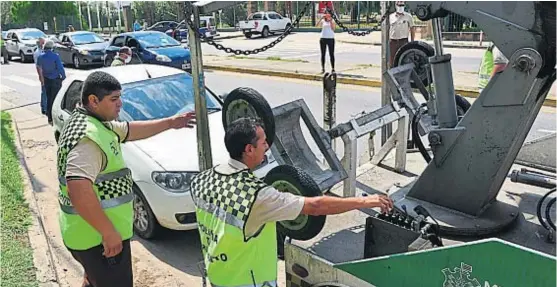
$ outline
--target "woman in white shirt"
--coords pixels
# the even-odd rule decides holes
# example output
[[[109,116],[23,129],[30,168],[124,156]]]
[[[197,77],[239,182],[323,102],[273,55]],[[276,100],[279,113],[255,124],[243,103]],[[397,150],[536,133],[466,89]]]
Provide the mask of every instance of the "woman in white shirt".
[[[321,25],[322,28],[321,33],[320,45],[321,55],[321,59],[322,73],[326,72],[325,71],[325,56],[326,48],[328,47],[332,71],[333,73],[335,70],[335,66],[334,49],[335,45],[334,32],[336,25],[334,22],[330,13],[326,11],[326,13],[318,23],[317,26]]]

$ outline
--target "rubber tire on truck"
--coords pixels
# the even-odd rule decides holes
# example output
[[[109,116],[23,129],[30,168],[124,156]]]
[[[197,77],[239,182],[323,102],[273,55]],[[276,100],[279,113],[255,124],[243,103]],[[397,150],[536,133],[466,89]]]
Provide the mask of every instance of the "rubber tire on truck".
[[[226,97],[223,104],[222,119],[224,128],[226,129],[230,123],[237,119],[244,117],[259,118],[261,121],[266,134],[268,146],[271,146],[274,141],[275,133],[275,125],[274,116],[271,108],[268,103],[262,95],[254,89],[246,87],[240,87],[231,91]]]
[[[296,167],[288,165],[279,165],[268,172],[264,179],[265,183],[274,187],[281,192],[289,192],[300,196],[311,197],[322,196],[322,193],[317,184],[309,175],[302,170]],[[277,232],[285,235],[293,239],[303,241],[312,239],[321,232],[326,220],[326,215],[314,216],[300,214],[296,219],[289,221],[282,221],[277,223]]]
[[[432,77],[431,68],[426,68],[426,66],[429,62],[429,57],[434,56],[435,52],[433,47],[425,42],[418,41],[414,41],[406,44],[401,47],[395,54],[393,67],[398,67],[410,63],[414,63],[414,69],[418,75],[424,85],[427,86],[433,81]],[[417,88],[417,85],[411,79],[411,88]],[[415,57],[409,58],[413,51]]]
[[[471,106],[471,105],[468,100],[459,94],[455,94],[455,98],[457,111],[457,116],[464,116],[464,114],[468,111]]]

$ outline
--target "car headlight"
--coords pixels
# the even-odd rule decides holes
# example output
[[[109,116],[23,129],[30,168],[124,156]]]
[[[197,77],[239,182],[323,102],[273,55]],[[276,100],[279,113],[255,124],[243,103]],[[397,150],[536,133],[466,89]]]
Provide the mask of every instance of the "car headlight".
[[[167,56],[163,55],[157,55],[156,58],[157,61],[164,62],[169,62],[173,61]]]
[[[190,191],[190,184],[193,177],[199,172],[152,172],[152,179],[157,185],[166,190],[170,192],[178,193],[182,193]]]
[[[89,51],[87,50],[79,50],[79,53],[83,55],[88,55],[89,53]]]

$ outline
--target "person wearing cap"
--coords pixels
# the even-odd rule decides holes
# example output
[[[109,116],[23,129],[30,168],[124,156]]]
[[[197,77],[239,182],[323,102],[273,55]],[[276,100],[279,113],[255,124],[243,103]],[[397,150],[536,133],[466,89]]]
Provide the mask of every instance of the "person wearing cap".
[[[415,28],[413,23],[413,19],[411,14],[404,11],[405,7],[405,3],[402,1],[396,1],[396,12],[389,16],[390,22],[389,41],[390,59],[390,66],[393,67],[394,65],[394,59],[397,51],[404,45],[408,43],[408,38],[410,35],[410,41],[414,41],[415,37]]]
[[[45,43],[43,48],[44,52],[38,57],[37,66],[41,83],[45,88],[47,100],[47,107],[46,114],[48,119],[48,123],[52,126],[52,105],[56,96],[60,89],[63,81],[66,77],[65,71],[59,55],[53,52],[54,44],[53,40],[47,40]]]
[[[121,47],[117,55],[111,64],[112,67],[125,65],[131,62],[132,56],[132,51],[129,47],[125,46]]]
[[[37,41],[37,48],[34,53],[33,55],[36,68],[38,76],[39,76],[40,82],[43,83],[44,81],[40,79],[41,78],[41,74],[39,70],[38,61],[38,59],[43,52],[43,47],[45,43],[45,39],[41,36]],[[47,103],[46,90],[44,85],[41,85],[41,113],[46,116],[47,107]]]

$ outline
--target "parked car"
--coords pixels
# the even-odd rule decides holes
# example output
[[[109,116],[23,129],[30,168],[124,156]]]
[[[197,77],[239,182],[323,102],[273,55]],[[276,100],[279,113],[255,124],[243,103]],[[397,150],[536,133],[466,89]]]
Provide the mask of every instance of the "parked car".
[[[24,29],[16,29],[8,30],[5,43],[8,56],[8,60],[11,60],[13,56],[19,56],[22,63],[29,61],[33,62],[33,54],[37,47],[36,41],[41,37],[46,39],[47,37],[45,33],[35,28],[26,28]]]
[[[191,71],[191,57],[189,49],[183,46],[177,41],[164,33],[155,31],[139,31],[120,34],[112,38],[109,44],[105,50],[105,58],[104,60],[105,66],[110,66],[119,49],[123,46],[129,46],[133,51],[132,64],[137,63],[145,63],[156,64],[174,67],[182,70]]]
[[[161,226],[175,230],[187,230],[196,228],[194,206],[189,190],[191,177],[199,172],[197,148],[197,130],[189,129],[169,130],[147,139],[129,142],[122,144],[122,150],[125,162],[132,171],[135,215],[134,222],[135,233],[144,238],[153,238]],[[122,85],[122,94],[121,99],[123,103],[118,121],[126,121],[159,119],[194,110],[193,79],[188,73],[174,68],[157,65],[140,64],[105,68],[99,69],[114,76]],[[57,141],[65,123],[81,98],[81,91],[83,82],[89,74],[96,70],[80,71],[65,80],[53,104],[54,134]],[[222,122],[222,99],[207,88],[205,95],[208,113],[213,164],[226,164],[229,157],[224,142],[224,130]],[[268,151],[266,161],[254,173],[262,178],[270,169],[278,164]]]
[[[162,21],[158,22],[149,27],[145,28],[144,31],[154,31],[165,32],[173,27],[179,26],[178,25],[179,23],[175,21]]]
[[[95,33],[86,31],[79,31],[77,32],[63,33],[57,38],[61,40],[55,44],[55,51],[59,54],[63,64],[71,64],[76,68],[80,68],[84,66],[98,65],[102,66],[104,64],[103,57],[105,53],[105,50],[108,44],[102,37]]]
[[[211,16],[200,16],[200,26],[199,30],[200,34],[205,35],[206,38],[211,39],[220,35],[215,25],[215,18]],[[188,29],[185,21],[181,21],[176,28],[176,30],[174,38],[179,41],[186,41],[188,38]],[[173,28],[166,30],[166,34],[172,37]]]
[[[249,15],[247,21],[239,21],[239,27],[241,31],[242,31],[246,38],[251,38],[252,35],[259,34],[264,38],[268,36],[277,32],[282,32],[292,25],[290,18],[284,17],[279,14],[275,12],[269,11],[264,12],[257,12]]]

